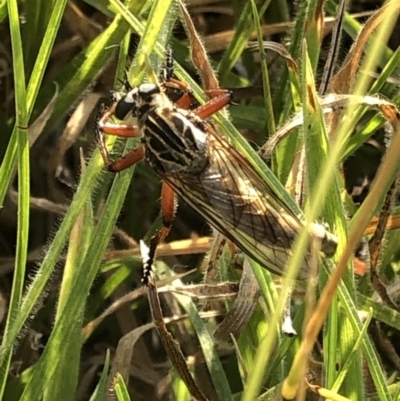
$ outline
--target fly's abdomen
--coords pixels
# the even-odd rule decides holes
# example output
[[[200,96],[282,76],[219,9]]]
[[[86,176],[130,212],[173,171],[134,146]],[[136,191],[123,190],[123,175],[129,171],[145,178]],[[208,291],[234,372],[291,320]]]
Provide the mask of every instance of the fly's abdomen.
[[[224,140],[212,135],[209,139],[209,162],[207,166],[201,173],[196,175],[184,174],[167,174],[165,178],[171,186],[181,197],[204,217],[207,222],[233,242],[245,253],[264,267],[278,275],[282,275],[292,253],[292,248],[296,238],[304,227],[304,223],[279,201],[278,197],[259,176],[247,160]],[[310,254],[308,249],[304,254],[299,273],[299,278],[307,277],[310,267]],[[317,237],[322,240],[324,248],[324,239],[321,233],[317,233]]]

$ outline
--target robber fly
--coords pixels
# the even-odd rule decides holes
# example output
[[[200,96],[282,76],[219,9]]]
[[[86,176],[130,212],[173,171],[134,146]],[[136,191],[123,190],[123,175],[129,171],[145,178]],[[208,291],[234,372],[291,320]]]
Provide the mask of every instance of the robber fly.
[[[190,89],[184,83],[173,78],[172,57],[168,56],[161,84],[144,83],[134,88],[129,88],[128,92],[100,116],[96,124],[97,139],[106,167],[115,172],[123,170],[144,159],[163,178],[161,208],[164,226],[151,240],[149,258],[144,270],[143,282],[147,284],[157,246],[169,233],[175,211],[175,194],[179,195],[201,215],[212,226],[229,239],[246,254],[274,274],[282,275],[295,239],[305,224],[281,201],[279,197],[258,174],[249,161],[224,138],[218,134],[207,118],[231,103],[231,92],[220,89],[205,92],[211,98],[207,103],[190,110]],[[141,145],[115,161],[111,161],[105,145],[104,133],[124,137],[141,137]],[[318,224],[313,224],[308,227],[311,236],[321,239],[322,251],[329,257],[335,252],[337,243],[335,237]],[[310,267],[310,249],[304,256],[298,278],[306,278]],[[137,118],[137,126],[110,123],[112,115],[121,121],[133,116]]]

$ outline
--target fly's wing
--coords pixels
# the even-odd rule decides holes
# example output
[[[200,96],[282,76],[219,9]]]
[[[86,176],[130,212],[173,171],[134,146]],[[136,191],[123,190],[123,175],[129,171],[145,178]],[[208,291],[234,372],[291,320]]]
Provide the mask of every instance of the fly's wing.
[[[282,275],[286,264],[291,253],[291,248],[295,238],[304,225],[280,200],[256,172],[247,159],[220,137],[209,126],[209,165],[200,175],[176,174],[163,177],[179,195],[196,210],[214,227],[233,242],[248,255],[273,273]],[[308,255],[305,255],[299,274],[300,278],[306,277],[309,270]]]

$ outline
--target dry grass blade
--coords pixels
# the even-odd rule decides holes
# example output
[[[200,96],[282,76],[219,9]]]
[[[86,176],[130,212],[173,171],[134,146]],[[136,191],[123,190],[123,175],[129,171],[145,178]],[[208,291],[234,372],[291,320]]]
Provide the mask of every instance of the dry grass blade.
[[[325,114],[329,114],[342,111],[352,102],[354,102],[359,105],[367,107],[371,109],[375,109],[379,110],[387,121],[394,127],[397,121],[397,107],[392,103],[377,96],[359,96],[347,94],[329,94],[319,100],[322,111]],[[277,145],[295,129],[303,125],[304,121],[303,112],[299,112],[287,123],[278,130],[266,143],[260,150],[261,156],[266,159],[269,159]]]
[[[342,67],[332,79],[329,89],[330,92],[339,93],[350,93],[352,89],[357,76],[357,72],[361,64],[361,59],[365,51],[367,43],[375,29],[377,28],[388,15],[388,13],[393,13],[396,8],[400,8],[400,3],[395,1],[390,1],[373,14],[369,19],[364,26],[352,47],[348,53]]]
[[[209,251],[213,240],[211,237],[203,237],[199,238],[174,241],[169,243],[163,243],[159,245],[157,249],[157,253],[158,257],[163,256],[188,255],[201,253],[205,253]],[[109,260],[134,257],[136,256],[138,257],[141,255],[139,246],[133,246],[132,248],[123,250],[112,250],[106,253],[104,257],[105,261]]]
[[[386,230],[391,209],[396,196],[398,180],[398,178],[392,185],[390,189],[386,194],[380,213],[375,232],[369,241],[370,264],[371,280],[372,286],[379,295],[384,303],[395,310],[399,310],[398,306],[393,301],[390,297],[385,286],[379,278],[378,269],[379,256],[381,252],[383,240]]]
[[[213,238],[213,240],[210,248],[210,252],[208,253],[208,257],[205,261],[207,265],[205,269],[204,279],[203,280],[206,285],[212,285],[217,282],[219,274],[218,266],[217,266],[219,258],[222,255],[223,249],[226,243],[226,239],[222,235],[216,234]],[[204,302],[203,307],[206,310],[212,306],[208,302]]]
[[[169,291],[201,300],[203,299],[212,300],[218,299],[218,300],[231,298],[238,296],[239,285],[235,282],[223,282],[212,285],[206,284],[195,284],[191,285],[189,284],[182,287],[165,288]]]
[[[61,136],[58,141],[54,152],[48,162],[49,170],[53,172],[56,171],[57,167],[67,151],[76,141],[81,133],[98,102],[101,96],[99,93],[90,93],[82,99],[71,116]]]
[[[30,147],[32,147],[42,132],[47,122],[51,116],[59,93],[59,88],[57,83],[55,83],[55,92],[52,98],[43,111],[39,117],[33,122],[29,128],[28,132],[29,140]]]
[[[30,196],[30,207],[34,210],[40,210],[52,213],[61,215],[65,213],[68,209],[68,205],[60,204],[54,202],[44,198],[39,198]],[[10,187],[9,195],[10,199],[16,204],[18,203],[18,191]]]
[[[298,72],[298,68],[296,63],[286,48],[281,44],[275,42],[269,41],[264,41],[263,44],[263,48],[266,50],[270,50],[278,54],[286,60],[289,69],[293,70],[293,72],[297,74]],[[259,47],[258,42],[250,42],[247,46],[249,50],[254,51],[258,51]]]
[[[149,323],[138,328],[128,333],[120,339],[114,356],[110,373],[108,377],[108,383],[107,388],[112,389],[113,385],[112,384],[115,378],[116,374],[120,374],[123,378],[127,386],[129,384],[131,364],[134,349],[135,345],[144,333],[154,327],[154,323]],[[106,392],[105,401],[111,401],[115,400],[115,396],[112,391]]]
[[[125,295],[111,304],[103,313],[93,320],[88,323],[82,330],[82,337],[86,338],[103,322],[105,318],[115,313],[119,309],[128,303],[131,302],[144,295],[146,291],[144,287],[141,287]],[[183,278],[188,275],[189,275],[195,271],[193,270],[180,274],[178,274],[173,277],[169,277],[159,281],[159,285],[164,286],[169,283],[173,280]]]
[[[207,401],[207,399],[194,380],[189,370],[179,345],[168,331],[164,320],[159,297],[158,294],[156,282],[154,278],[154,273],[151,271],[147,279],[147,294],[151,312],[152,319],[160,337],[163,346],[173,366],[187,387],[188,391],[196,400]],[[143,265],[147,266],[149,262],[149,249],[142,240],[140,243],[143,261]]]
[[[202,84],[205,89],[219,89],[219,84],[217,79],[212,68],[203,45],[200,38],[197,33],[192,20],[184,4],[179,0],[178,3],[180,7],[182,14],[184,18],[185,25],[188,31],[188,37],[190,38],[190,42],[191,56],[194,64],[197,68],[197,70],[201,78]]]
[[[245,259],[243,266],[243,273],[240,281],[238,293],[233,305],[223,320],[214,332],[214,338],[218,341],[223,343],[219,345],[223,345],[232,343],[232,337],[237,339],[243,330],[247,325],[258,303],[258,299],[260,294],[260,288],[247,259]]]
[[[369,331],[371,335],[379,346],[382,351],[387,359],[397,368],[395,369],[400,369],[400,358],[397,353],[396,348],[392,342],[389,337],[382,328],[380,322],[376,321],[372,321],[370,326]]]
[[[357,246],[370,219],[380,200],[379,194],[381,194],[387,185],[387,176],[392,176],[398,167],[398,150],[400,146],[400,123],[398,118],[392,142],[384,159],[378,171],[370,192],[364,203],[360,213],[356,216],[356,220],[353,224],[352,229],[349,234],[347,244],[337,264],[322,293],[315,309],[304,332],[304,339],[301,344],[300,348],[296,355],[289,374],[296,371],[302,365],[304,358],[308,358],[327,315],[328,311],[341,279],[345,272],[348,261],[351,257],[354,250]],[[292,383],[286,379],[283,386],[285,390],[284,394],[296,394],[297,388],[295,390]]]
[[[390,213],[391,208],[396,195],[396,185],[395,182],[387,193],[384,200],[380,213],[374,234],[369,241],[369,247],[371,267],[371,272],[377,273],[379,253],[380,253],[382,242],[386,229]]]
[[[147,293],[151,311],[153,322],[160,336],[161,341],[166,352],[172,364],[179,375],[186,385],[189,392],[195,399],[203,401],[208,401],[197,385],[190,373],[184,357],[178,343],[176,342],[168,331],[164,322],[163,316],[155,282],[152,276],[150,277],[147,289]]]
[[[341,0],[340,4],[339,4],[335,22],[332,32],[332,37],[327,59],[325,64],[320,86],[319,89],[319,94],[322,95],[326,94],[329,84],[334,72],[339,54],[340,47],[345,13],[348,4],[348,0]]]
[[[206,50],[210,53],[214,53],[225,50],[231,42],[235,32],[234,30],[228,30],[208,35],[202,38]],[[262,34],[264,37],[285,32],[290,32],[293,28],[295,24],[292,21],[272,24],[261,26]],[[331,17],[326,17],[324,20],[324,35],[327,35],[332,29],[335,23],[335,18]],[[353,18],[361,18],[369,16],[374,12],[369,11],[351,14]],[[254,30],[250,36],[251,40],[257,39],[257,34]]]
[[[387,225],[386,226],[386,230],[393,230],[400,229],[400,216],[398,215],[393,215],[388,217]],[[366,235],[370,235],[374,233],[376,229],[379,219],[380,218],[374,217],[366,229],[364,233]]]

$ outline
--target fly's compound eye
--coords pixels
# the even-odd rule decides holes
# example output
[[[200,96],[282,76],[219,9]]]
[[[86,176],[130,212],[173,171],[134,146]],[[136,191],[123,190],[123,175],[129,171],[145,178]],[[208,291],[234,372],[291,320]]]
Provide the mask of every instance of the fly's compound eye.
[[[134,112],[138,106],[136,105],[137,101],[138,90],[139,89],[135,88],[129,92],[119,100],[116,106],[114,115],[120,120],[124,120],[128,115],[130,113],[135,114]]]
[[[144,83],[146,84],[141,84],[139,87],[139,94],[142,99],[146,102],[150,102],[152,99],[153,95],[158,94],[162,91],[161,90],[159,86],[155,84],[151,83]]]

